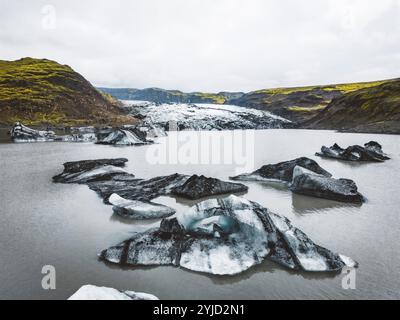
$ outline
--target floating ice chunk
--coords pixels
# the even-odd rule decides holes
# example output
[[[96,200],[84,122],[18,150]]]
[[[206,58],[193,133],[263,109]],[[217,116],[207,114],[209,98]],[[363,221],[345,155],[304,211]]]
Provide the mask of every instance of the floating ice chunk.
[[[98,141],[97,143],[100,144],[121,145],[120,146],[124,145],[127,146],[137,145],[141,145],[149,143],[145,138],[141,137],[129,130],[119,129],[112,132],[106,137],[103,139]]]
[[[155,296],[150,294],[138,292],[130,291],[126,291],[122,292],[112,288],[94,286],[92,285],[86,285],[81,287],[78,291],[71,296],[68,300],[160,300]]]
[[[113,207],[113,211],[119,215],[126,218],[138,220],[147,219],[156,219],[168,217],[174,214],[175,210],[169,207],[159,204],[151,202],[147,202],[135,200],[128,200],[123,198],[116,194],[112,194],[108,200],[108,201]]]
[[[349,257],[345,256],[341,254],[339,255],[341,259],[345,264],[347,267],[354,268],[358,266],[358,263]]]
[[[320,174],[327,177],[331,177],[330,173],[319,166],[317,162],[311,159],[305,157],[301,157],[293,160],[282,162],[276,164],[272,164],[266,165],[257,170],[252,173],[248,174],[242,174],[235,177],[231,177],[232,180],[253,181],[280,181],[286,183],[293,181],[293,174],[295,166],[299,166],[315,173]]]
[[[105,179],[115,174],[127,173],[124,169],[110,165],[111,166],[104,166],[96,168],[92,170],[67,176],[66,179],[71,183],[85,183],[91,181]]]
[[[358,188],[355,182],[349,179],[336,179],[316,174],[299,166],[297,166],[294,170],[293,180],[290,188],[293,192],[301,194],[333,200],[344,202],[359,203],[363,202],[364,200],[363,196],[358,192]]]
[[[350,146],[345,149],[341,148],[336,142],[332,147],[321,146],[321,152],[317,152],[316,155],[321,157],[338,159],[348,161],[361,161],[378,162],[382,162],[390,159],[382,150],[382,146],[378,143],[374,141],[371,141],[363,145],[364,147],[358,145],[354,145]]]

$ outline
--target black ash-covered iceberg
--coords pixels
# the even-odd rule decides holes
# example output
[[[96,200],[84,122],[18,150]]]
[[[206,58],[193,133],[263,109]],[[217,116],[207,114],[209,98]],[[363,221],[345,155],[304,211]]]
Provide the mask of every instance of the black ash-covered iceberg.
[[[71,128],[70,133],[66,135],[56,135],[55,131],[45,130],[36,130],[23,125],[19,122],[17,122],[10,131],[10,135],[13,142],[21,143],[22,142],[26,143],[29,142],[95,142],[97,139],[96,135],[92,129],[94,127]]]
[[[320,167],[317,162],[311,159],[305,157],[301,157],[293,160],[282,162],[276,164],[272,164],[266,165],[257,170],[252,173],[247,174],[243,174],[229,178],[233,180],[250,181],[278,181],[290,183],[293,179],[293,171],[296,166],[300,166],[304,168],[327,177],[333,176],[327,171]]]
[[[122,168],[129,159],[123,158],[118,158],[116,159],[108,159],[86,160],[70,162],[64,163],[64,169],[62,173],[58,175],[53,177],[53,182],[64,183],[73,183],[86,184],[90,182],[108,180],[117,175],[122,175],[124,176],[129,174]]]
[[[153,141],[147,139],[147,135],[146,131],[140,129],[135,126],[127,126],[121,129],[117,129],[111,132],[105,138],[97,140],[97,144],[99,144],[125,146],[144,145],[152,143]]]
[[[336,142],[333,146],[329,147],[324,146],[321,148],[321,152],[316,153],[316,155],[321,157],[337,159],[347,161],[355,161],[378,162],[382,162],[390,159],[382,150],[382,146],[378,143],[374,141],[370,141],[364,145],[364,147],[357,145],[350,146],[345,149],[341,148]]]
[[[154,141],[148,138],[154,138],[166,136],[165,130],[162,128],[151,124],[131,125],[127,125],[120,128],[105,127],[103,128],[96,128],[92,126],[88,127],[73,127],[65,130],[69,134],[58,135],[53,131],[47,130],[43,131],[30,128],[18,122],[17,122],[10,131],[10,135],[13,142],[89,142],[101,144],[125,146],[144,145],[153,143]]]
[[[361,203],[364,199],[362,195],[358,192],[358,188],[355,182],[349,179],[334,179],[330,173],[318,165],[318,163],[311,159],[304,157],[275,164],[266,165],[250,174],[244,174],[229,178],[233,180],[248,181],[277,181],[283,183],[288,186],[290,190],[296,193],[305,195],[343,202],[356,203]]]
[[[11,138],[14,142],[32,142],[39,141],[37,142],[53,141],[55,140],[56,136],[55,132],[51,131],[43,131],[35,130],[23,125],[22,123],[18,122],[14,124],[14,125],[10,132]]]
[[[199,176],[197,175],[193,175],[183,184],[175,187],[172,191],[172,194],[193,200],[202,198],[224,194],[235,193],[240,193],[248,191],[248,187],[242,184],[228,182],[222,181],[218,179],[205,177],[204,175]]]
[[[113,205],[116,213],[127,218],[138,219],[151,219],[156,218],[158,209],[158,218],[169,216],[173,213],[173,209],[150,202],[159,196],[174,195],[190,199],[196,199],[218,195],[242,193],[247,191],[248,187],[238,183],[226,182],[217,179],[194,175],[193,176],[178,174],[147,179],[137,179],[134,175],[127,172],[122,168],[128,160],[124,158],[116,159],[85,160],[65,163],[63,172],[57,176],[53,177],[53,181],[59,183],[71,183],[86,184],[103,198],[104,202]]]
[[[289,220],[274,213],[254,202],[233,195],[223,199],[213,199],[202,202],[176,218],[166,219],[161,222],[160,227],[136,234],[131,238],[118,245],[109,248],[101,252],[99,256],[102,260],[123,266],[143,266],[166,265],[178,266],[194,271],[220,275],[233,275],[244,271],[260,263],[265,259],[270,259],[290,269],[316,272],[335,271],[340,270],[345,266],[354,267],[358,264],[348,257],[335,253],[316,244],[301,231],[291,225]]]
[[[293,180],[290,186],[290,190],[296,193],[304,195],[328,199],[342,202],[355,203],[360,203],[364,201],[363,196],[358,192],[358,188],[355,182],[349,179],[336,179],[324,176],[298,166],[294,169]]]

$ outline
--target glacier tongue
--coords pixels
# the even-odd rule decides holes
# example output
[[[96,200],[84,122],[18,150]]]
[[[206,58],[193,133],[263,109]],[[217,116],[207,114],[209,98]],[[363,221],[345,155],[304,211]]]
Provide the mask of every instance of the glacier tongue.
[[[166,128],[171,121],[175,122],[178,130],[223,130],[246,129],[256,129],[285,128],[294,126],[292,122],[284,118],[275,115],[269,112],[230,105],[194,104],[164,104],[158,105],[132,101],[123,101],[125,108],[134,115],[144,118],[144,122],[150,124]]]

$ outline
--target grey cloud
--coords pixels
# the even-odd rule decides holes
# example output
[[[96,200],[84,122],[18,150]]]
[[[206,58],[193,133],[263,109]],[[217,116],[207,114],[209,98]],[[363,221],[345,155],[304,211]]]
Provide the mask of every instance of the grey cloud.
[[[50,0],[0,0],[0,59],[17,59],[24,56],[45,57],[70,65],[96,85],[118,87],[147,87],[154,86],[187,90],[218,91],[222,90],[247,91],[268,87],[303,85],[372,80],[399,77],[400,61],[400,0],[308,0],[304,1],[286,0],[164,0],[129,1],[77,0],[72,1]],[[49,30],[43,28],[42,23],[44,17],[42,10],[45,5],[53,5],[56,10],[56,28]]]

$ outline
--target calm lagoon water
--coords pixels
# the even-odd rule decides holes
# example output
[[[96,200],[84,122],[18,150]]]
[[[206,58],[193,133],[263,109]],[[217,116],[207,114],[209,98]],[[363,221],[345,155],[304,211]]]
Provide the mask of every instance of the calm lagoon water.
[[[0,144],[0,299],[66,299],[85,283],[151,293],[163,299],[400,299],[400,136],[338,133],[329,131],[287,130],[265,130],[253,132],[254,151],[246,153],[246,160],[257,168],[263,165],[305,156],[315,159],[336,177],[346,177],[356,181],[367,202],[359,206],[295,195],[280,185],[264,183],[247,183],[250,192],[242,196],[257,202],[288,218],[320,245],[352,257],[360,263],[356,276],[356,290],[343,290],[341,274],[317,274],[289,271],[271,262],[267,261],[239,275],[226,277],[207,275],[172,267],[161,267],[125,269],[98,262],[97,255],[101,250],[128,238],[132,233],[157,225],[158,221],[142,222],[127,222],[113,215],[111,207],[104,204],[96,194],[85,186],[53,184],[51,178],[62,171],[62,164],[67,161],[101,158],[125,157],[129,159],[127,170],[139,177],[147,178],[174,173],[201,174],[227,180],[229,176],[239,173],[234,165],[150,164],[148,155],[161,145],[173,149],[176,134],[160,139],[158,145],[122,148],[89,144],[59,143],[16,144],[6,143]],[[364,143],[372,140],[380,142],[392,159],[384,163],[369,163],[357,164],[317,158],[313,155],[323,145],[330,145],[336,142],[344,146]],[[41,288],[41,270],[43,265],[52,265],[56,267],[57,290],[46,291]],[[195,203],[176,198],[163,197],[155,200],[174,207],[180,213]],[[207,137],[213,140],[228,133],[216,132],[191,132],[192,143]]]

